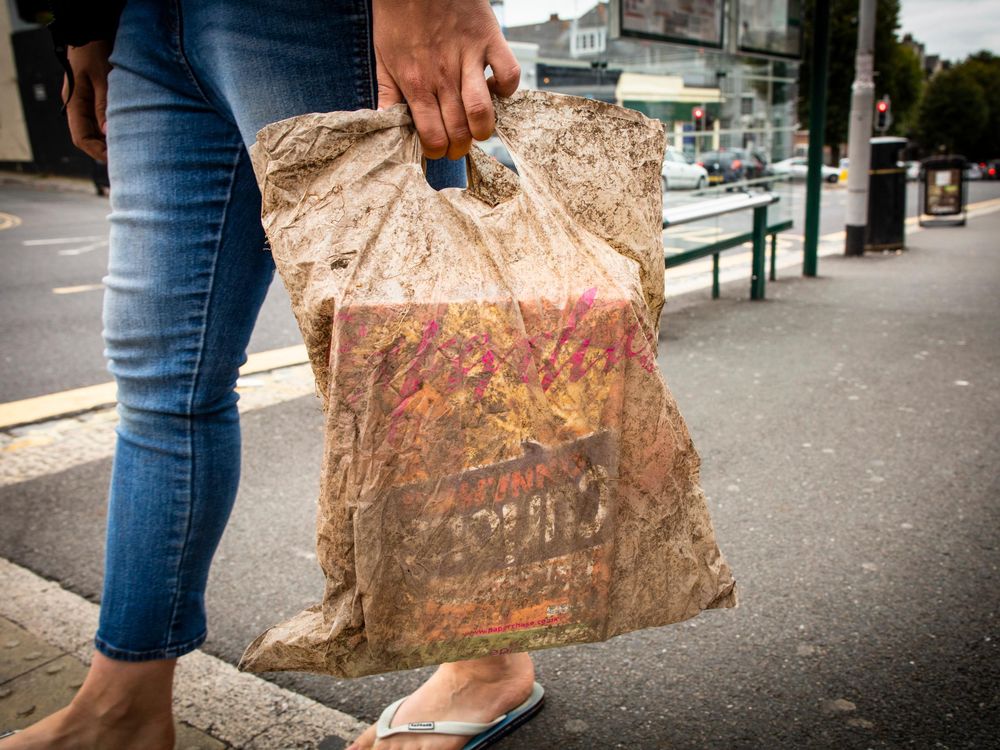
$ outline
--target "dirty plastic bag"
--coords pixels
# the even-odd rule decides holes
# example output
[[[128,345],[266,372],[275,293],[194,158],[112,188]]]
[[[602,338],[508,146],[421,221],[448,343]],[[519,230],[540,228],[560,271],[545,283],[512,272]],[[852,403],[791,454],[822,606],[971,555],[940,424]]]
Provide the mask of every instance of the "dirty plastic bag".
[[[239,667],[248,671],[301,670],[350,677],[496,654],[599,641],[630,631],[681,621],[709,608],[735,606],[734,579],[717,546],[699,480],[699,456],[657,366],[658,321],[664,300],[660,178],[665,136],[660,122],[602,102],[540,92],[523,92],[495,101],[498,134],[515,159],[518,176],[475,149],[469,158],[469,189],[432,190],[422,174],[420,145],[406,107],[297,116],[262,128],[250,152],[263,198],[262,217],[274,258],[303,334],[325,413],[325,442],[318,512],[318,558],[327,579],[324,600],[261,634],[246,650]]]

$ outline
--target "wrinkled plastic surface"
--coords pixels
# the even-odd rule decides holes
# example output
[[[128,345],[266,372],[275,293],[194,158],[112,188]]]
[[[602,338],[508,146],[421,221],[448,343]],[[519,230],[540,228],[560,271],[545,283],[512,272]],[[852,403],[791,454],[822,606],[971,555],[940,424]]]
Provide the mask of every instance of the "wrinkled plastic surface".
[[[252,671],[295,670],[355,676],[489,655],[601,640],[626,632],[681,621],[707,608],[735,606],[734,580],[717,546],[699,480],[699,456],[656,364],[657,328],[663,300],[660,169],[664,148],[663,125],[638,113],[591,100],[539,92],[523,92],[495,102],[498,133],[516,159],[518,176],[477,151],[470,158],[469,189],[432,190],[422,175],[419,142],[404,104],[385,110],[302,115],[264,127],[251,153],[263,200],[263,223],[309,353],[325,415],[325,445],[318,513],[318,558],[327,580],[323,601],[261,634],[247,649],[239,668]]]

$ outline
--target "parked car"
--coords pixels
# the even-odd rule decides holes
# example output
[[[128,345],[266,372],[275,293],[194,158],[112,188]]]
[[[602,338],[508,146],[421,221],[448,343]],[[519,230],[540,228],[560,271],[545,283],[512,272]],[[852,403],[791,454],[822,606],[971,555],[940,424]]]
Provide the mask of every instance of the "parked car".
[[[968,181],[983,180],[983,171],[978,163],[970,162],[966,166],[964,172],[964,178]]]
[[[918,161],[908,161],[904,164],[906,171],[906,179],[909,181],[916,181],[920,179],[922,172],[922,164]]]
[[[770,167],[775,175],[788,175],[794,180],[806,180],[808,173],[808,159],[804,157],[795,157],[776,162]],[[822,165],[822,179],[826,182],[834,184],[840,181],[840,170],[832,166]]]
[[[759,154],[753,154],[745,149],[726,149],[719,151],[712,151],[701,154],[700,159],[696,162],[707,170],[709,184],[723,184],[758,178],[771,174],[769,167]]]
[[[984,179],[992,180],[996,180],[1000,179],[1000,159],[995,159],[985,163],[984,170]]]
[[[705,167],[694,163],[693,159],[673,147],[667,147],[661,174],[662,188],[665,192],[670,189],[689,188],[702,189],[708,185],[708,173]]]

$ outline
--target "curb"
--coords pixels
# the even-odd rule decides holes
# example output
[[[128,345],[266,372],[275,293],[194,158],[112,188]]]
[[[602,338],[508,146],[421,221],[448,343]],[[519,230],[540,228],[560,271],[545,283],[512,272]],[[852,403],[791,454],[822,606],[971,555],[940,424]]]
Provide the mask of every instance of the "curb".
[[[86,178],[69,177],[40,174],[33,174],[3,170],[0,173],[0,186],[13,185],[49,191],[86,193],[98,198],[93,181]]]
[[[179,659],[174,684],[174,711],[176,719],[232,747],[259,750],[278,748],[342,748],[368,726],[351,716],[269,682],[252,674],[239,672],[234,666],[198,650]],[[98,605],[64,589],[60,585],[0,557],[0,615],[59,650],[86,664],[90,663],[98,617]]]

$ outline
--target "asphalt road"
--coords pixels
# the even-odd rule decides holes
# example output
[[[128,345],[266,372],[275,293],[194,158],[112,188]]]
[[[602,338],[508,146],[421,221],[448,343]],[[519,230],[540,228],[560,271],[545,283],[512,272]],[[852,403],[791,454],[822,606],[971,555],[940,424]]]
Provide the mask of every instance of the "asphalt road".
[[[686,624],[631,633],[604,643],[538,652],[535,663],[549,696],[544,713],[499,746],[506,750],[545,748],[973,748],[994,746],[1000,680],[997,569],[1000,520],[1000,253],[1000,211],[974,218],[967,228],[927,230],[911,235],[906,254],[824,258],[819,279],[790,276],[768,285],[766,302],[749,302],[744,281],[723,287],[723,299],[712,303],[703,292],[669,300],[663,321],[659,362],[703,457],[702,476],[719,539],[741,585],[742,606],[735,610],[708,613]],[[233,663],[259,631],[318,599],[323,585],[312,552],[322,422],[317,401],[311,395],[244,415],[244,469],[240,495],[213,569],[208,598],[212,631],[205,649]],[[101,459],[0,488],[0,554],[93,599],[100,590],[103,508],[111,460]],[[417,687],[427,669],[347,681],[309,675],[271,675],[275,681],[370,721],[385,704]],[[79,350],[58,351],[68,337],[37,317],[33,337],[14,338],[5,325],[4,388],[33,372],[20,362],[48,346],[69,373]],[[36,268],[35,299],[52,283],[83,283],[99,252],[74,274],[53,275],[62,261],[12,243],[0,233],[8,263],[1,303],[10,307],[8,274]],[[67,204],[86,206],[57,231],[83,233],[99,204],[64,197],[24,202],[19,211],[43,210],[64,218]],[[274,327],[268,346],[295,343]]]
[[[0,211],[20,218],[19,226],[0,232],[0,256],[3,260],[3,271],[0,275],[0,315],[6,323],[0,331],[0,354],[4,376],[0,379],[0,403],[46,394],[108,381],[101,337],[102,280],[107,266],[107,198],[71,192],[57,192],[0,184]],[[300,343],[300,337],[281,283],[273,282],[248,350],[258,352]],[[846,190],[840,187],[824,188],[821,235],[843,229]],[[796,225],[790,234],[803,234],[804,186],[797,184],[779,188],[784,200],[771,211],[777,216],[793,215]],[[673,231],[689,232],[717,226],[720,231],[749,231],[750,212],[713,221],[685,226]],[[970,203],[1000,196],[1000,182],[971,184]],[[692,199],[686,191],[670,191],[666,196],[667,205]],[[910,185],[910,214],[916,208],[915,185]]]
[[[3,376],[0,380],[0,403],[106,382],[112,379],[106,369],[101,335],[102,279],[106,272],[108,257],[108,199],[76,192],[63,192],[0,184],[0,211],[20,218],[20,225],[0,232],[0,257],[4,263],[0,279],[0,317],[4,322],[0,338]],[[302,343],[282,284],[273,283],[249,346],[252,353]]]

